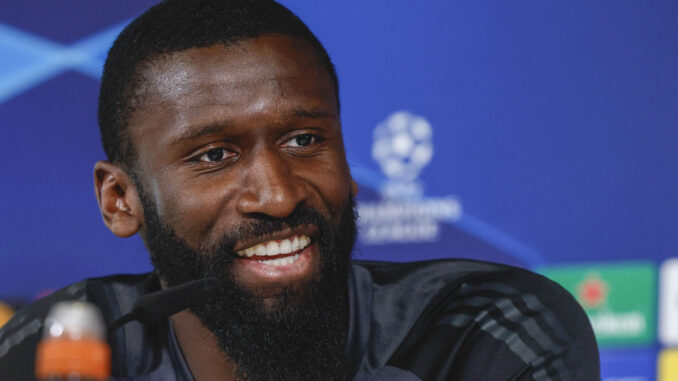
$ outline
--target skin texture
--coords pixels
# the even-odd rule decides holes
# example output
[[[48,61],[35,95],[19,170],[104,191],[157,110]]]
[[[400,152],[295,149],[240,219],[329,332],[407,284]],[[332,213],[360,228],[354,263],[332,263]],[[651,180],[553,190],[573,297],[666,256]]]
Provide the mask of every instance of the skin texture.
[[[328,74],[318,63],[310,47],[303,41],[293,37],[280,35],[265,35],[225,47],[221,45],[191,49],[155,59],[143,69],[144,85],[140,90],[140,105],[130,119],[130,133],[138,154],[137,177],[164,222],[193,249],[198,250],[218,241],[225,231],[260,216],[284,218],[300,207],[313,207],[335,225],[341,218],[341,211],[349,196],[358,193],[346,161],[334,88]],[[95,190],[104,221],[115,235],[126,237],[145,230],[144,215],[138,192],[128,174],[116,164],[100,161],[95,166]],[[233,366],[219,349],[215,339],[194,315],[184,310],[172,318],[179,343],[196,380],[234,379]],[[234,276],[240,284],[272,300],[282,288],[315,277],[319,269],[317,244],[310,245],[307,263],[301,267],[281,270],[264,268],[247,260],[235,259]],[[297,234],[315,235],[314,227],[306,226],[264,237],[245,237],[235,245],[236,251],[273,239],[280,239]]]

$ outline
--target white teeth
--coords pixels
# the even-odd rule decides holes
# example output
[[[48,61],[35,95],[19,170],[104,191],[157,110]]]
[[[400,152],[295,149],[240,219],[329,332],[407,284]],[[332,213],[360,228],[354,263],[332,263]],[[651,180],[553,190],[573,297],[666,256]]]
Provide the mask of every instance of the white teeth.
[[[295,254],[295,255],[287,257],[279,258],[268,260],[259,260],[259,262],[267,265],[276,266],[283,266],[291,264],[295,262],[299,258],[299,254]]]
[[[281,242],[272,241],[264,242],[240,251],[237,254],[242,257],[263,256],[272,256],[292,253],[305,248],[309,245],[311,241],[310,237],[303,235],[300,236],[296,235],[293,237],[279,241]]]
[[[279,246],[277,242],[272,241],[266,246],[267,250],[267,255],[276,255],[280,254],[280,250]]]
[[[292,248],[293,247],[291,242],[289,241],[291,240],[286,239],[281,242],[279,247],[281,253],[288,253],[293,251]]]

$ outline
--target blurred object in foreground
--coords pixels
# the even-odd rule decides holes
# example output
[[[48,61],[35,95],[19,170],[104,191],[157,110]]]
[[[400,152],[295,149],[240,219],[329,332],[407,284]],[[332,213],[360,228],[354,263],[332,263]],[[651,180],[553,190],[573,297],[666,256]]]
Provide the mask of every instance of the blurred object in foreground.
[[[41,380],[107,380],[110,376],[111,358],[110,349],[105,340],[105,326],[101,313],[97,307],[89,303],[74,301],[56,303],[50,310],[45,320],[43,331],[43,339],[37,347],[36,360],[36,377]]]
[[[14,314],[14,310],[8,305],[0,301],[0,328],[9,321]]]

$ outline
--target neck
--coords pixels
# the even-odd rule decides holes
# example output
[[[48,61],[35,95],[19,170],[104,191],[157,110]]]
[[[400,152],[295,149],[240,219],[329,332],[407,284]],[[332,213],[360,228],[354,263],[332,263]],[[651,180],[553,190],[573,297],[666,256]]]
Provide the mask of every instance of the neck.
[[[234,381],[237,379],[234,363],[228,357],[219,347],[217,340],[209,329],[205,327],[199,319],[187,310],[185,310],[172,316],[171,318],[177,340],[189,368],[195,380],[196,381],[209,381],[213,380]]]

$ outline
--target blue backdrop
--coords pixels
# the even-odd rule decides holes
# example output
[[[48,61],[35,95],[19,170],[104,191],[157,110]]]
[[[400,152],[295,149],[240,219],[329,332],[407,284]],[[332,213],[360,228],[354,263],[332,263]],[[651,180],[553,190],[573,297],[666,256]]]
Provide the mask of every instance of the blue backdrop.
[[[356,256],[367,259],[410,260],[445,257],[466,257],[498,261],[535,269],[577,263],[647,260],[658,265],[666,258],[678,256],[678,94],[678,4],[674,1],[467,1],[431,0],[423,2],[383,0],[341,2],[282,0],[307,23],[329,50],[339,73],[346,147],[354,176],[360,186],[361,235]],[[104,156],[99,140],[96,111],[100,71],[107,49],[124,24],[156,1],[26,0],[19,2],[0,2],[0,213],[0,300],[32,300],[36,295],[86,277],[121,272],[149,271],[149,260],[140,239],[116,239],[102,224],[93,194],[92,166]]]

